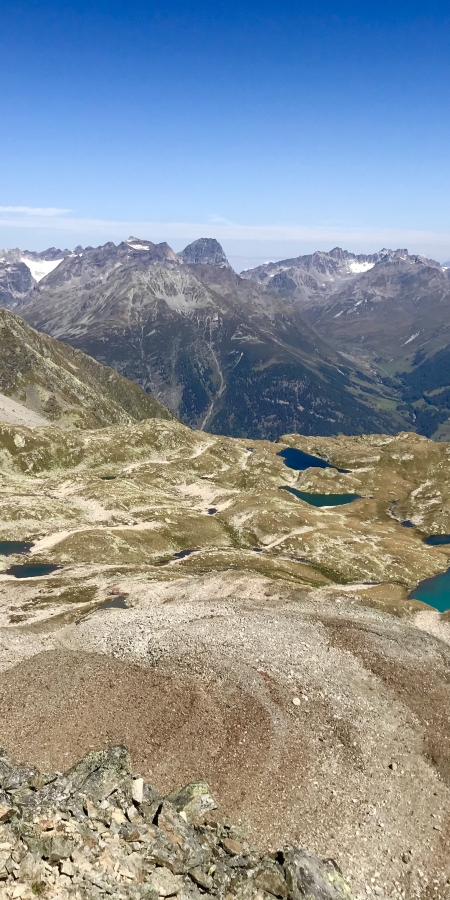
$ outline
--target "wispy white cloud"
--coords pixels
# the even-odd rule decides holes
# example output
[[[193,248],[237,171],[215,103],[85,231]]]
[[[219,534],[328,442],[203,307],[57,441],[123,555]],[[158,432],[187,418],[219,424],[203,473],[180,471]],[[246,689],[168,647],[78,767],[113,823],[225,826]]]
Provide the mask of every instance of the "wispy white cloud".
[[[123,240],[131,234],[155,241],[190,241],[202,237],[214,237],[220,241],[279,243],[313,244],[316,248],[339,245],[349,249],[363,245],[378,249],[385,247],[396,247],[414,248],[414,252],[430,252],[430,247],[436,253],[450,254],[450,231],[445,232],[394,228],[367,228],[324,225],[258,225],[234,223],[215,215],[204,222],[109,220],[95,218],[68,216],[69,210],[54,208],[12,207],[0,206],[0,228],[44,229],[81,235],[90,235],[92,239],[98,234],[104,240],[110,239]]]
[[[69,209],[65,209],[54,207],[45,207],[13,206],[0,206],[0,213],[10,213],[35,217],[54,217],[67,214],[72,210]]]
[[[228,225],[232,224],[229,220],[221,216],[214,214],[212,214],[207,217],[207,221],[213,224],[228,224]]]

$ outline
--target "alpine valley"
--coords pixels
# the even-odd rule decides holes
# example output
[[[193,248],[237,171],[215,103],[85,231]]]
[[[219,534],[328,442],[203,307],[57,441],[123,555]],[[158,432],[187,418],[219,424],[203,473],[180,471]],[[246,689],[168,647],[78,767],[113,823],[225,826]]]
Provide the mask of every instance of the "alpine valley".
[[[306,321],[304,305],[297,297],[285,297],[276,278],[274,284],[249,276],[241,277],[232,270],[220,245],[213,239],[199,239],[176,255],[167,244],[157,244],[130,237],[126,242],[76,250],[71,254],[53,248],[36,258],[19,251],[3,251],[4,302],[32,326],[79,349],[138,384],[186,424],[211,432],[246,437],[275,439],[285,431],[327,435],[340,433],[389,432],[414,429],[414,411],[390,382],[385,384],[381,373],[364,358],[337,350],[333,335],[325,339]],[[349,288],[360,275],[361,263],[355,272],[347,271]],[[26,290],[24,268],[35,282]],[[46,265],[48,274],[39,274]]]

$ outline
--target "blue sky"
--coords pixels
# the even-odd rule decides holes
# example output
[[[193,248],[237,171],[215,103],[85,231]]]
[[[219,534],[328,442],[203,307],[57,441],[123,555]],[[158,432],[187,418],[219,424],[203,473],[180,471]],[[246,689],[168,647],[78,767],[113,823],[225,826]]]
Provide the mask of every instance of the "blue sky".
[[[286,2],[173,2],[165,6],[148,2],[25,0],[3,0],[0,15],[1,133],[0,150],[0,245],[42,249],[48,245],[71,246],[117,241],[133,233],[154,240],[168,240],[176,250],[198,236],[217,236],[238,269],[261,261],[339,245],[360,252],[398,245],[445,260],[450,258],[450,114],[450,6],[444,3]]]

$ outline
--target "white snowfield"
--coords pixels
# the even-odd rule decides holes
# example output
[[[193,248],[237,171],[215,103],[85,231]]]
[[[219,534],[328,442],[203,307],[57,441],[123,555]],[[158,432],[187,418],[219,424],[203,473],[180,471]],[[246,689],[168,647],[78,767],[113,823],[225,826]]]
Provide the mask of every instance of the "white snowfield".
[[[33,278],[38,282],[55,269],[64,259],[50,260],[30,259],[22,256],[21,260],[29,269]]]
[[[132,249],[139,250],[149,250],[149,242],[133,241],[132,241],[128,239],[126,242]]]
[[[365,262],[350,261],[348,264],[349,269],[352,273],[357,274],[369,271],[371,269],[374,267],[375,263]]]

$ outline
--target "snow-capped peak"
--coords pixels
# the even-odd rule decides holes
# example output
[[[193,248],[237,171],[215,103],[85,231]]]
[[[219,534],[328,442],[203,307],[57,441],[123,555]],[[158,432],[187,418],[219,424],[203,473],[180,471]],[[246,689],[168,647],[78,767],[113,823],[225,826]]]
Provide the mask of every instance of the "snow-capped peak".
[[[131,248],[135,250],[149,250],[151,246],[153,246],[152,242],[146,241],[132,236],[125,241],[129,246]]]

